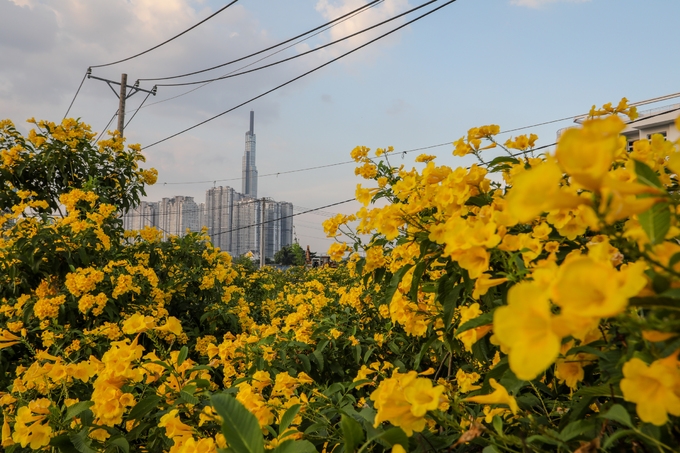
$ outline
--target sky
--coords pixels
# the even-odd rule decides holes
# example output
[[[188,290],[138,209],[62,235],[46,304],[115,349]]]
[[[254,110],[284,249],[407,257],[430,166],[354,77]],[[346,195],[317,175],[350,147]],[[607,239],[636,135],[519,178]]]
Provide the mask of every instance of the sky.
[[[125,130],[126,142],[141,144],[149,166],[159,170],[158,184],[147,188],[148,202],[183,194],[203,203],[207,188],[222,185],[241,190],[241,165],[250,110],[254,110],[257,142],[258,195],[293,203],[297,213],[351,199],[359,182],[348,154],[356,146],[396,148],[390,162],[411,168],[419,152],[402,152],[431,146],[423,152],[436,155],[438,164],[467,167],[473,160],[452,156],[452,142],[477,125],[497,124],[505,131],[586,113],[592,105],[618,101],[623,97],[636,102],[680,92],[680,62],[675,51],[680,39],[680,1],[659,0],[459,0],[277,90],[187,132],[160,143],[154,143],[230,109],[338,57],[446,1],[438,0],[408,15],[363,34],[270,68],[202,85],[158,86],[156,96],[149,96]],[[29,117],[58,122],[64,117],[88,67],[110,63],[147,50],[189,28],[229,3],[223,0],[0,0],[0,57],[0,118],[9,118],[25,133]],[[215,66],[285,41],[366,4],[367,0],[241,0],[170,43],[120,64],[91,69],[94,76],[116,81],[126,72],[130,85],[136,80],[174,76]],[[245,66],[250,69],[314,49],[428,2],[424,0],[384,0],[330,29],[238,63],[189,77],[162,81],[140,81],[140,87],[149,91],[155,84],[195,81],[222,76]],[[105,82],[86,78],[68,114],[103,132],[118,107],[118,99]],[[294,217],[295,236],[301,245],[323,254],[333,240],[326,238],[320,223],[331,214],[356,212],[360,204],[352,201]],[[537,133],[540,145],[554,143],[557,131],[574,123],[567,120],[500,135],[500,141],[521,133]],[[127,100],[126,119],[130,119],[147,95],[141,91]],[[675,99],[643,107],[639,110],[680,102]],[[488,159],[500,153],[490,149]]]

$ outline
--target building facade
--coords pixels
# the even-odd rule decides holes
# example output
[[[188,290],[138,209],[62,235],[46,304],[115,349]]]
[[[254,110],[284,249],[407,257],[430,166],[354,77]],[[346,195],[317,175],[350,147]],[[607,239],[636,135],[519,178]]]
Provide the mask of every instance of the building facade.
[[[205,226],[212,243],[233,256],[240,256],[251,251],[256,257],[260,255],[260,238],[263,234],[265,258],[272,259],[282,247],[293,244],[293,204],[286,202],[277,202],[271,199],[257,199],[256,140],[254,130],[254,112],[250,111],[250,126],[245,135],[245,149],[242,161],[242,193],[228,186],[214,187],[206,191],[205,203],[197,204],[192,197],[180,196],[165,198],[156,203],[143,202],[135,209],[123,216],[124,225],[127,230],[138,230],[146,226],[158,227],[163,233],[165,239],[172,235],[183,236],[187,231],[198,232]]]

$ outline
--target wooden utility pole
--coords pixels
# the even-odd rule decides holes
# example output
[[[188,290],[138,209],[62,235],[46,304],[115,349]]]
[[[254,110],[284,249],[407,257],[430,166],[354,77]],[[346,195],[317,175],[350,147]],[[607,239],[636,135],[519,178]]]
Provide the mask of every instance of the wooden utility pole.
[[[262,200],[261,211],[260,237],[260,268],[263,268],[265,265],[265,199],[263,196]]]
[[[133,86],[127,85],[127,74],[121,74],[121,83],[110,80],[94,76],[88,70],[88,78],[99,80],[106,82],[113,91],[115,95],[119,97],[119,107],[117,112],[118,120],[117,130],[122,138],[124,134],[125,120],[125,111],[126,99],[141,91],[147,93],[147,99],[149,95],[156,95],[157,88],[155,85],[151,91],[139,88],[139,80]],[[113,85],[120,85],[120,90],[116,91]],[[137,110],[142,106],[140,105]],[[128,92],[128,88],[131,90]]]
[[[127,78],[127,74],[123,73],[121,76],[120,91],[119,98],[118,121],[118,125],[117,129],[122,139],[124,133],[124,129],[125,121],[124,123],[125,112],[126,96]]]

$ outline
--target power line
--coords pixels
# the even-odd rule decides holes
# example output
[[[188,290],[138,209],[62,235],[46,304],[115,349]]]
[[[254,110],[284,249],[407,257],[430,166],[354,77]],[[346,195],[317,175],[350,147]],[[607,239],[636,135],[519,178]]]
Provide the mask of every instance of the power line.
[[[96,144],[106,132],[108,129],[108,128],[113,121],[116,117],[118,113],[118,109],[116,109],[116,110],[111,118],[107,124],[102,130],[98,137],[97,138],[94,143]]]
[[[338,18],[323,25],[327,25],[342,18],[342,20],[307,37],[282,48],[277,51],[256,60],[255,61],[243,66],[224,75],[232,74],[239,70],[244,69],[284,51],[321,33],[344,22],[384,1],[385,0],[374,0],[374,1]],[[198,90],[208,85],[213,82],[208,82],[204,84],[174,96],[151,103],[142,108],[145,108],[173,100]],[[269,49],[272,49],[291,40],[288,40],[264,50],[253,54],[245,58],[256,55]],[[139,79],[142,80],[160,80],[158,79]],[[297,37],[303,36],[309,32],[305,33]],[[210,69],[218,68],[218,66]]]
[[[264,49],[225,63],[208,68],[200,70],[179,75],[155,78],[142,78],[138,81],[151,81],[166,80],[185,77],[201,73],[206,72],[239,62],[268,51],[289,43],[297,39],[324,28],[334,23],[363,10],[368,9],[385,0],[374,0],[369,3],[334,19],[324,24],[314,28],[296,36]]]
[[[275,91],[320,69],[385,37],[427,16],[456,1],[457,0],[449,0],[444,4],[425,13],[365,43],[337,57],[275,87],[227,110],[183,130],[141,148],[146,149],[161,143],[191,130],[226,114],[234,110]]]
[[[90,67],[88,69],[84,75],[76,92],[63,118],[64,119],[65,119],[70,111],[78,95],[80,90],[82,87],[84,82],[87,77],[91,72],[91,71]]]
[[[409,14],[428,5],[438,0],[431,0],[421,5],[416,7],[378,23],[364,29],[331,42],[307,51],[278,61],[255,68],[240,72],[231,73],[215,78],[197,81],[165,84],[158,84],[157,86],[169,87],[178,86],[184,86],[200,84],[205,84],[254,72],[281,64],[304,56],[334,45],[341,42],[366,32]]]
[[[124,62],[145,54],[162,46],[168,43],[181,36],[202,24],[225,10],[237,2],[239,0],[233,0],[233,1],[220,9],[211,15],[204,19],[187,29],[167,40],[155,46],[144,51],[129,57],[120,60],[105,64],[91,66],[90,68],[96,68],[109,66]]]
[[[352,160],[341,162],[280,172],[259,175],[258,177],[266,177],[308,171],[356,163]],[[500,131],[498,135],[532,128],[563,121],[583,117],[585,114],[579,114],[552,120]],[[244,179],[240,177],[232,178],[197,181],[177,182],[163,182],[162,185],[177,185],[200,184],[235,181]],[[442,143],[401,151],[395,151],[393,155],[403,155],[418,151],[422,151],[434,148],[451,145],[453,140]],[[674,98],[680,97],[680,92],[629,104],[632,106],[644,105]],[[633,121],[626,123],[630,124],[664,114],[675,111],[679,109],[668,110],[652,116],[645,116]],[[543,147],[533,149],[535,150],[542,149]],[[553,146],[555,143],[546,146]]]

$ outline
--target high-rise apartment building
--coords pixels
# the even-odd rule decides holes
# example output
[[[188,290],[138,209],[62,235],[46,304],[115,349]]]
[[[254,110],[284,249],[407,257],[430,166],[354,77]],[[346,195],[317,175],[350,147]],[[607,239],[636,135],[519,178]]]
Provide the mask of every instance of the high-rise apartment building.
[[[164,234],[164,239],[167,239],[169,235],[183,236],[187,230],[194,232],[200,231],[198,205],[194,202],[193,197],[181,196],[177,196],[172,198],[163,198],[158,204],[158,226]]]
[[[232,234],[234,210],[234,204],[241,199],[241,195],[232,188],[227,186],[225,187],[220,186],[209,189],[206,194],[205,210],[203,216],[204,219],[202,225],[208,226],[208,233],[213,244],[223,250],[228,251],[232,251]]]
[[[245,135],[245,151],[242,162],[242,194],[229,187],[213,187],[207,191],[205,203],[196,204],[192,197],[178,196],[171,198],[164,198],[158,203],[142,202],[136,209],[132,210],[123,217],[125,229],[139,230],[145,226],[155,226],[162,230],[166,239],[171,235],[183,236],[187,230],[198,231],[205,226],[213,244],[236,257],[249,252],[260,254],[260,236],[264,235],[264,256],[272,260],[277,251],[293,242],[293,204],[286,202],[279,202],[269,199],[257,199],[256,143],[254,129],[254,112],[250,111],[250,126]]]
[[[257,198],[257,179],[258,175],[256,165],[256,137],[254,131],[254,111],[250,111],[250,128],[245,135],[245,150],[242,163],[242,195],[253,198]]]
[[[126,230],[140,230],[147,226],[150,227],[158,225],[158,207],[159,203],[142,201],[136,208],[130,210],[127,214],[123,216],[123,225]]]

